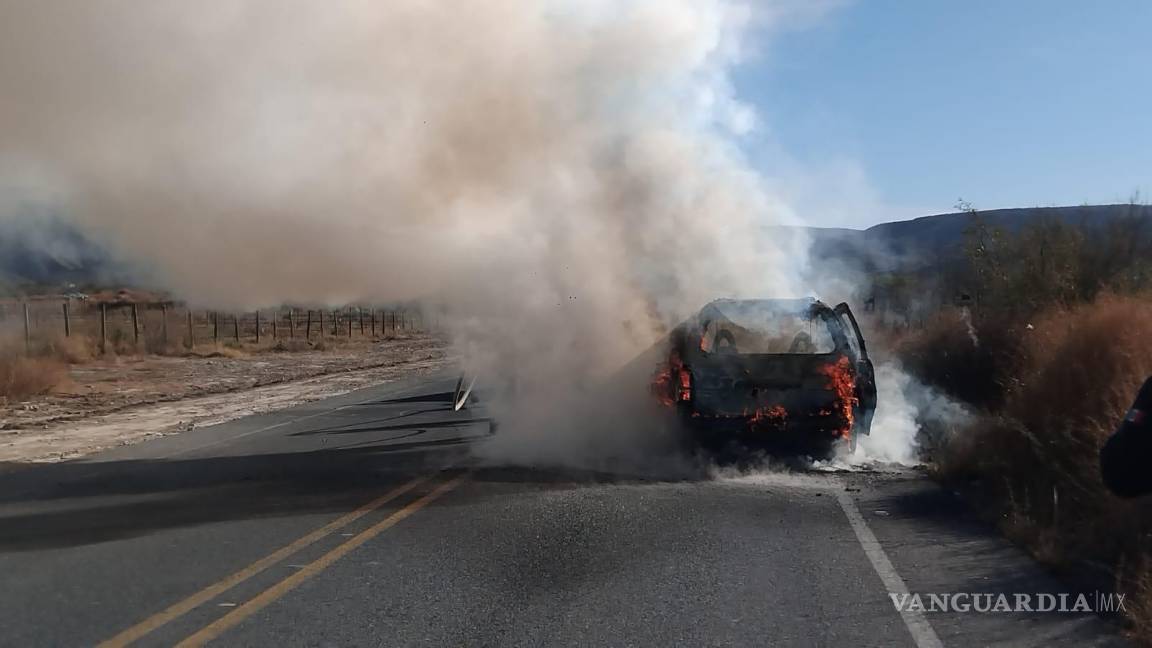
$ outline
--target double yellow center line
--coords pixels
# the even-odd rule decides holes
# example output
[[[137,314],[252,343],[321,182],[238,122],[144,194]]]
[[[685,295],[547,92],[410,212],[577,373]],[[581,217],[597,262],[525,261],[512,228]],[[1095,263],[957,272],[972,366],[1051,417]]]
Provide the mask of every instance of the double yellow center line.
[[[432,479],[432,475],[425,475],[411,480],[349,513],[167,608],[99,644],[97,648],[116,648],[126,646],[296,553],[426,483]],[[283,596],[307,580],[321,572],[336,561],[456,487],[470,476],[470,472],[464,472],[449,480],[441,483],[428,493],[366,529],[215,621],[189,636],[179,643],[181,647],[202,646]]]

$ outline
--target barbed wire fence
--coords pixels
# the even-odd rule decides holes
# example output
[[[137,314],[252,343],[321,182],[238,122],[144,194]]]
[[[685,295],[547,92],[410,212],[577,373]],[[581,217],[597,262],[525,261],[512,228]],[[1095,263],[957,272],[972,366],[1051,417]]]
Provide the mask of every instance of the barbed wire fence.
[[[63,340],[86,340],[97,353],[126,352],[163,353],[206,346],[226,346],[273,345],[295,342],[306,344],[338,339],[383,339],[430,330],[420,310],[401,307],[349,306],[325,309],[289,307],[242,312],[193,309],[176,302],[96,302],[68,299],[64,300],[34,300],[0,303],[0,334],[10,346],[15,343],[28,353]]]

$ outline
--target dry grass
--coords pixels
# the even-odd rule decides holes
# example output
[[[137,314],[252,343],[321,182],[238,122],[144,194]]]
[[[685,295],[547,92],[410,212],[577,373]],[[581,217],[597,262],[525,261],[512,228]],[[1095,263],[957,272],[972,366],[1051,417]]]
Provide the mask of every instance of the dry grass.
[[[0,352],[0,399],[6,402],[19,402],[31,397],[47,393],[68,380],[67,364],[55,358],[24,357],[16,354]]]
[[[935,315],[916,334],[902,337],[898,342],[897,352],[902,364],[925,381],[955,397],[977,406],[994,408],[1002,404],[1013,383],[1013,376],[1020,361],[1023,324],[991,317],[985,317],[974,323],[962,309],[947,309]]]
[[[1152,643],[1149,639],[1152,635],[1152,564],[1146,554],[1143,559],[1127,568],[1121,569],[1117,581],[1117,591],[1129,593],[1127,616],[1132,622],[1134,636],[1142,639],[1146,644]]]
[[[71,337],[59,337],[37,342],[31,350],[31,356],[38,357],[53,358],[69,364],[80,364],[90,361],[99,355],[99,348],[91,338],[78,336]]]
[[[22,402],[49,393],[58,387],[67,385],[70,379],[69,366],[120,357],[138,358],[142,356],[209,357],[239,359],[274,353],[300,353],[312,351],[331,351],[335,353],[363,348],[386,341],[408,339],[421,334],[408,331],[379,336],[313,336],[310,341],[299,338],[262,339],[260,343],[243,339],[238,342],[232,339],[201,343],[190,349],[180,341],[165,343],[158,335],[153,338],[144,336],[138,341],[130,334],[115,330],[102,350],[99,340],[86,335],[34,338],[27,347],[22,334],[9,330],[0,332],[0,405]]]
[[[1152,303],[1141,299],[1106,296],[1091,305],[1085,305],[1069,310],[1054,310],[1043,315],[1024,339],[1027,360],[1019,372],[1019,386],[1009,405],[1012,414],[1033,429],[1055,428],[1074,432],[1092,442],[1099,441],[1090,433],[1109,434],[1130,404],[1137,390],[1152,369]]]
[[[323,351],[326,347],[318,341],[308,342],[301,339],[282,339],[277,341],[268,348],[268,351],[286,353],[299,352],[313,350],[319,350]],[[318,348],[317,344],[321,344]]]
[[[940,324],[904,349],[922,355],[912,361],[933,358],[946,366],[934,368],[936,380],[957,380],[957,375],[947,373],[968,365],[964,380],[980,380],[975,366],[986,372],[983,381],[999,380],[1000,390],[987,400],[976,402],[993,411],[937,450],[939,474],[948,479],[978,480],[1006,534],[1030,549],[1041,560],[1058,566],[1088,560],[1109,565],[1116,575],[1118,591],[1128,594],[1128,614],[1139,640],[1152,642],[1152,501],[1125,501],[1107,492],[1100,478],[1098,450],[1123,416],[1141,383],[1152,371],[1152,302],[1141,299],[1104,296],[1093,304],[1047,311],[1027,326],[1021,326],[1015,352],[1001,349],[994,353],[1012,353],[1011,359],[988,362],[956,328]]]
[[[59,336],[33,339],[30,347],[26,352],[22,336],[14,334],[0,335],[0,352],[44,358],[56,358],[67,364],[82,364],[109,357],[138,357],[142,356],[203,357],[207,356],[235,358],[247,357],[264,353],[288,353],[337,350],[352,346],[407,339],[419,334],[413,332],[392,333],[385,335],[361,337],[358,333],[353,337],[313,335],[309,341],[299,337],[273,339],[265,336],[258,344],[248,337],[237,341],[230,337],[222,339],[218,342],[198,340],[194,348],[189,349],[185,340],[170,340],[166,342],[159,336],[142,336],[138,342],[130,333],[114,330],[103,347],[98,339],[87,335]]]
[[[0,404],[18,403],[48,393],[69,381],[68,365],[74,362],[82,362],[91,358],[90,350],[82,340],[75,338],[64,338],[36,341],[27,349],[22,339],[14,336],[7,336],[0,341]]]

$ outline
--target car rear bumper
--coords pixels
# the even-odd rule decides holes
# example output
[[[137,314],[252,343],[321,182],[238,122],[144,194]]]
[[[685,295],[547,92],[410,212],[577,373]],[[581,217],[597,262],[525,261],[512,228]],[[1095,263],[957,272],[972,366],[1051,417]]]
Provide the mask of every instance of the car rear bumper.
[[[824,411],[796,413],[790,412],[783,416],[752,415],[748,416],[718,416],[689,411],[685,421],[694,440],[705,447],[720,447],[734,444],[749,448],[802,453],[816,451],[824,453],[839,441],[848,439],[853,432],[840,416]]]

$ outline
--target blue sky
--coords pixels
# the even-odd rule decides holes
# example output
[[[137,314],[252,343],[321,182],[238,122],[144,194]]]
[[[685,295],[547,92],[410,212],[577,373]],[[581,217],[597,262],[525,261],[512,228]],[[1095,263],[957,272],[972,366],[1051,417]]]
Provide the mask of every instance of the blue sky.
[[[746,143],[750,157],[769,177],[776,177],[803,218],[813,224],[856,227],[949,210],[961,196],[979,208],[1124,202],[1135,192],[1152,201],[1152,0],[856,0],[803,29],[775,34],[757,57],[736,71],[737,95],[757,108],[764,125]]]

